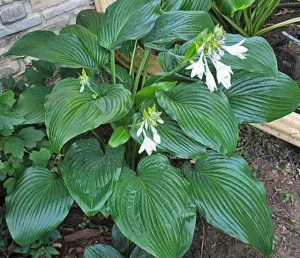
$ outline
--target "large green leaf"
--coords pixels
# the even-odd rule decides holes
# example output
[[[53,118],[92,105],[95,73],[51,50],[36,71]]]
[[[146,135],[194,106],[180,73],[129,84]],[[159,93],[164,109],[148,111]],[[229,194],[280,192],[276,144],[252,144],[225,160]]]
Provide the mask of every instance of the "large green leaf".
[[[80,88],[80,84],[78,79],[66,79],[59,82],[54,88],[51,94],[47,95],[47,100],[45,105],[46,109],[46,122],[47,132],[54,151],[59,152],[62,146],[73,137],[104,124],[116,121],[127,114],[132,104],[130,92],[121,85],[108,85],[106,84],[98,85],[91,81],[91,86],[96,93],[100,96],[94,100],[93,93],[88,87],[81,93],[79,92]]]
[[[279,73],[276,81],[273,76],[251,73],[241,71],[235,73],[232,77],[232,85],[228,90],[224,89],[224,92],[227,96],[234,113],[240,123],[263,123],[270,122],[285,116],[293,112],[300,104],[300,90],[297,84],[289,77],[283,73]]]
[[[160,117],[163,119],[164,123],[157,126],[156,128],[161,138],[161,143],[157,147],[157,151],[169,153],[179,158],[188,159],[198,159],[206,157],[206,148],[201,144],[185,134],[176,121],[172,120],[168,115],[164,114]],[[136,137],[139,126],[132,126],[131,131],[132,136],[140,145],[144,139],[142,135],[138,138]],[[134,124],[138,124],[142,122],[142,115],[137,113],[134,117],[133,122]],[[149,135],[151,133],[149,129]]]
[[[231,55],[225,51],[225,55],[222,57],[222,61],[227,65],[231,66],[233,70],[245,70],[251,72],[256,72],[273,75],[275,79],[278,73],[278,69],[276,57],[272,48],[268,42],[264,39],[260,37],[255,37],[251,38],[247,38],[243,45],[244,47],[248,48],[248,52],[246,54],[246,59],[242,60],[235,56]],[[244,39],[242,36],[233,34],[226,34],[225,38],[225,42],[227,46],[233,45],[239,42]]]
[[[45,120],[45,106],[44,108],[45,101],[45,97],[51,92],[52,88],[53,87],[47,87],[40,85],[32,85],[30,88],[21,93],[21,94],[17,103],[17,110],[25,119],[26,120],[24,124],[28,124],[43,123]]]
[[[157,99],[161,107],[163,107],[170,117],[177,121],[184,132],[193,139],[227,156],[231,156],[235,151],[238,138],[238,124],[234,116],[228,101],[226,97],[221,92],[211,93],[206,86],[201,83],[194,83],[188,85],[178,86],[170,91],[157,93]]]
[[[250,169],[246,162],[241,158],[237,157],[227,158],[213,152],[209,152],[207,159],[197,161],[196,165],[192,168],[186,163],[182,169],[187,179],[191,184],[195,203],[201,215],[212,225],[228,234],[254,246],[264,255],[269,257],[272,251],[273,241],[273,230],[271,212],[266,201],[266,195],[263,184],[251,177]]]
[[[216,0],[213,2],[215,2],[217,6],[221,13],[222,13],[229,16],[233,16],[234,12],[245,9],[250,6],[256,1],[254,0],[242,0],[244,1],[238,0]]]
[[[0,103],[0,129],[13,129],[13,126],[21,124],[25,121],[24,117],[17,111],[12,109],[11,108],[9,105]]]
[[[187,10],[204,11],[209,11],[213,3],[213,1],[211,0],[183,0],[180,9],[183,10]]]
[[[122,165],[124,150],[123,148],[111,149],[107,147],[105,155],[103,152],[98,141],[95,139],[90,139],[86,140],[79,140],[74,143],[67,152],[63,163],[62,170],[63,177],[67,187],[71,195],[87,216],[93,216],[97,214],[111,195],[114,189],[116,183],[120,176]]]
[[[120,48],[122,43],[129,40],[137,40],[143,37],[149,33],[152,29],[157,18],[158,18],[160,9],[160,0],[138,0],[134,1],[130,0],[123,0],[121,1],[117,1],[112,4],[108,7],[103,21],[100,27],[99,40],[99,44],[104,47],[108,49],[113,49]]]
[[[44,168],[28,168],[16,183],[14,191],[6,197],[6,219],[9,230],[14,240],[21,245],[29,245],[50,231],[56,228],[63,220],[66,217],[73,202],[64,184],[63,180],[56,177],[55,174]]]
[[[167,158],[161,155],[152,155],[141,160],[136,173],[126,168],[122,170],[121,177],[117,184],[115,191],[109,201],[109,205],[112,213],[112,217],[123,234],[133,242],[153,255],[157,257],[171,258],[183,256],[190,246],[193,235],[195,223],[195,208],[191,203],[189,186],[185,180],[175,168],[171,166]]]
[[[100,30],[100,26],[103,20],[105,14],[96,12],[96,10],[90,9],[86,9],[88,10],[83,10],[78,13],[76,20],[76,24],[80,25],[84,27],[97,36],[98,36],[99,30]]]
[[[148,47],[161,51],[163,51],[171,47],[175,41],[181,40],[188,41],[193,39],[203,30],[207,28],[213,30],[214,26],[213,22],[207,12],[199,11],[179,11],[175,12],[163,13],[157,20],[153,29],[147,36],[142,39],[143,44]]]
[[[56,35],[52,32],[48,31],[34,31],[26,34],[20,38],[6,54],[7,55],[25,55],[34,57],[43,60],[51,62],[64,67],[77,68],[83,68],[98,70],[98,64],[89,51],[85,46],[76,36],[72,35]]]
[[[99,69],[109,61],[109,52],[105,49],[102,47],[98,45],[98,37],[91,32],[87,29],[79,25],[68,25],[60,31],[60,34],[69,34],[74,35],[79,39],[81,43],[88,51],[90,55],[95,61],[98,67]]]
[[[102,244],[96,244],[98,245],[91,246],[86,249],[84,253],[84,258],[123,258],[123,257],[116,249],[111,246]]]

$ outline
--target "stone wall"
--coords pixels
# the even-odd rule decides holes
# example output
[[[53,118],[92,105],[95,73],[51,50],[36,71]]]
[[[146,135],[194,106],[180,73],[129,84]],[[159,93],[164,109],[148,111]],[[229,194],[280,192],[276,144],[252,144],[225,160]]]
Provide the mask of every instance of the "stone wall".
[[[84,9],[90,9],[94,8],[94,0],[0,0],[0,78],[12,75],[16,77],[23,73],[26,67],[30,62],[30,58],[18,58],[14,57],[12,58],[4,57],[5,52],[11,47],[18,38],[30,31],[37,30],[51,30],[56,32],[68,24],[75,23],[77,14]]]

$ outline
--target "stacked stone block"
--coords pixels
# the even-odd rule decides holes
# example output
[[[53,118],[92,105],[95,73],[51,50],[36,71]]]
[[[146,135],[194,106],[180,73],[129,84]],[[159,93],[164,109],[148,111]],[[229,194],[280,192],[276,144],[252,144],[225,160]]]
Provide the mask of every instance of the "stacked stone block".
[[[0,0],[0,78],[10,76],[8,75],[18,76],[22,74],[27,66],[30,62],[30,59],[22,57],[14,57],[12,58],[4,57],[5,52],[11,47],[18,38],[30,31],[37,30],[50,30],[57,32],[68,24],[75,23],[77,14],[84,9],[94,9],[94,0]]]

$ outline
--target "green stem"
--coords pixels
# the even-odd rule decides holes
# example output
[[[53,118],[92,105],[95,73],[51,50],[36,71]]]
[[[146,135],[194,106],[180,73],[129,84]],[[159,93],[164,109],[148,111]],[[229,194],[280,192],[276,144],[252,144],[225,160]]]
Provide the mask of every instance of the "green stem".
[[[91,86],[87,84],[86,86],[98,97],[99,95],[94,89],[93,90]]]
[[[106,147],[106,145],[102,138],[93,130],[91,130],[92,134],[98,139],[102,148],[105,149]]]
[[[131,164],[131,169],[135,171],[135,165],[137,150],[137,144],[138,143],[134,142],[133,147],[132,157]]]
[[[135,43],[131,58],[130,68],[129,75],[131,75],[134,79],[134,64],[135,54],[137,47],[137,42],[138,42],[136,39]]]
[[[137,92],[137,90],[139,83],[142,72],[143,71],[147,60],[151,50],[150,48],[145,48],[143,58],[138,70],[138,71],[135,78],[132,94],[132,96],[133,100]]]
[[[112,82],[115,86],[116,82],[116,78],[115,65],[115,54],[114,50],[111,50],[110,60],[111,66],[112,80]]]
[[[222,15],[227,22],[233,27],[242,35],[245,37],[249,37],[249,35],[242,29],[230,18],[228,16]]]
[[[250,20],[246,9],[244,9],[243,12],[244,17],[245,21],[248,34],[251,35],[252,33],[252,24]]]
[[[150,55],[151,54],[149,54],[145,64],[143,78],[141,88],[142,90],[143,88],[147,78],[148,70]]]

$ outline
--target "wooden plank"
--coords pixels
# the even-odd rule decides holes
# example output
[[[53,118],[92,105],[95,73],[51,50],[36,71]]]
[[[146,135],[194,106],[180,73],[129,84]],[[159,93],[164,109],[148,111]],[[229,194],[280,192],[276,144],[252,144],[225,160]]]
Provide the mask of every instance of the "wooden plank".
[[[104,13],[109,5],[113,3],[114,2],[116,1],[114,0],[94,0],[97,12],[99,12]]]

